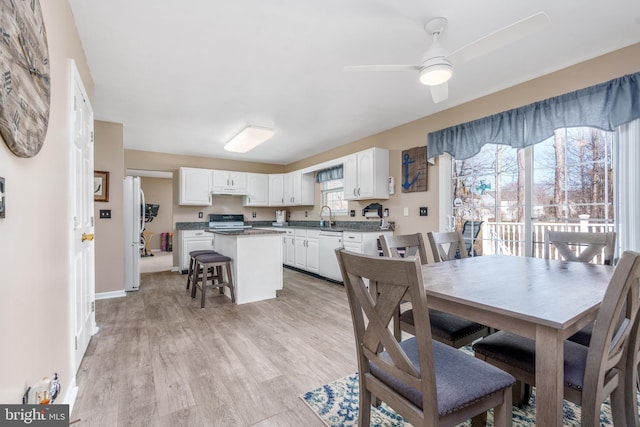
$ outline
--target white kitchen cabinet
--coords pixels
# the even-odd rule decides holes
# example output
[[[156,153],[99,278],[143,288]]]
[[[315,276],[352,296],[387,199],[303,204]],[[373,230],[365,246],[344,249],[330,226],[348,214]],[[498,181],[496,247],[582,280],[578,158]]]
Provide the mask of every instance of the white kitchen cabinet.
[[[285,174],[269,174],[269,206],[289,206],[314,205],[314,177],[313,173],[308,173],[304,174],[300,171],[296,171]]]
[[[248,173],[244,172],[231,171],[217,170],[213,170],[212,181],[212,192],[215,194],[247,194],[248,188]]]
[[[246,206],[268,206],[268,197],[269,177],[267,174],[251,173],[247,173],[247,190],[248,194],[244,196],[243,205]]]
[[[372,148],[345,157],[343,164],[344,184],[344,191],[345,199],[350,200],[377,199],[388,199],[389,154],[388,150],[379,148]]]
[[[194,168],[180,167],[179,170],[180,189],[179,194],[179,205],[207,206],[211,206],[211,170]]]
[[[373,255],[379,255],[378,244],[378,239],[380,235],[393,236],[393,231],[384,231],[369,232],[352,232],[344,231],[343,236],[344,248],[350,251],[362,254]]]
[[[196,250],[214,250],[214,234],[206,232],[203,230],[180,230],[179,233],[180,239],[179,256],[180,268],[183,272],[189,269],[189,252]]]
[[[294,236],[295,230],[293,229],[287,229],[286,232],[283,249],[284,264],[291,266],[295,266],[295,234]]]
[[[319,272],[319,230],[295,229],[294,241],[295,255],[294,266],[300,269],[318,274]]]
[[[300,171],[296,171],[285,174],[284,179],[284,203],[289,206],[312,205],[314,204],[314,177],[313,173],[308,173],[304,174]]]
[[[268,194],[269,206],[285,206],[284,195],[284,178],[285,174],[269,174],[269,185]]]

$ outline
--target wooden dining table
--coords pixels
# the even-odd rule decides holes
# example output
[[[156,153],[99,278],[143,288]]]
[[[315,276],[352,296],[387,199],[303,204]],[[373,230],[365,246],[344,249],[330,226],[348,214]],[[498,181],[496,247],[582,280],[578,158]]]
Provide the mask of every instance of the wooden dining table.
[[[562,412],[564,382],[563,377],[563,341],[594,320],[613,271],[612,266],[515,256],[489,255],[424,265],[422,271],[428,306],[434,309],[457,315],[494,328],[511,332],[535,340],[536,344],[536,425],[550,427],[563,425]]]

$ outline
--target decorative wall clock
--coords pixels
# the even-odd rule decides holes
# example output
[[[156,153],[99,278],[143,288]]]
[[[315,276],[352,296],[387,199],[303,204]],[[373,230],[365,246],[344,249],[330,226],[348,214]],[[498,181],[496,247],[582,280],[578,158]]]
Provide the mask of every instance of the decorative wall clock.
[[[0,135],[11,151],[19,157],[33,157],[41,150],[47,131],[50,108],[50,70],[47,39],[39,0],[0,0]]]

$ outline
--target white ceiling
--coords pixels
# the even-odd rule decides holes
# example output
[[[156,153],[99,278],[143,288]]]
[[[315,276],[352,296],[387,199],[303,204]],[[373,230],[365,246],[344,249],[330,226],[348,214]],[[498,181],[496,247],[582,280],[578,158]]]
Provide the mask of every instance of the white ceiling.
[[[95,119],[124,123],[124,146],[128,149],[286,164],[452,107],[499,90],[640,41],[640,0],[585,0],[363,0],[229,0],[70,0],[95,84]],[[423,27],[431,17],[446,16],[449,25],[439,41],[451,51],[502,27],[543,10],[552,21],[543,31],[456,67],[449,85],[449,100],[434,105],[427,87],[420,84],[414,72],[344,72],[344,65],[420,63],[430,40]],[[274,128],[275,137],[245,155],[223,151],[223,145],[248,124]]]

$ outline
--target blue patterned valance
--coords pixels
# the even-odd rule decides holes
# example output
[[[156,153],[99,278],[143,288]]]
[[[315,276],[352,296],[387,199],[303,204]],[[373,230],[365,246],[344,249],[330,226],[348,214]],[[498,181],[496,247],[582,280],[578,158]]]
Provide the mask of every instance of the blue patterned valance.
[[[515,148],[521,148],[541,142],[552,136],[556,129],[570,127],[589,126],[611,131],[621,125],[640,118],[640,72],[611,80],[607,82],[476,120],[429,133],[428,138],[428,157],[432,158],[446,152],[459,160],[472,157],[480,151],[483,145],[488,143],[509,145]]]
[[[325,169],[319,170],[316,175],[316,183],[320,183],[337,179],[343,179],[343,165],[339,165]]]

